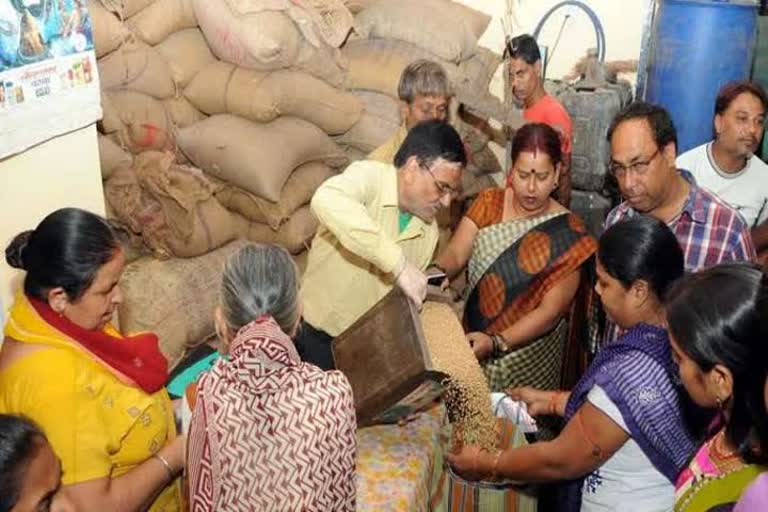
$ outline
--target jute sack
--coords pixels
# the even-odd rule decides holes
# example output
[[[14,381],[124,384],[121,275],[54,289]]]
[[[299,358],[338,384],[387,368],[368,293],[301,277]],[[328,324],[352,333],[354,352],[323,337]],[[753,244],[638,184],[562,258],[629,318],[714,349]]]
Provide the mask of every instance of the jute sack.
[[[105,7],[110,11],[118,15],[122,20],[130,17],[137,13],[148,6],[156,0],[101,0]],[[89,11],[91,6],[89,2]]]
[[[213,196],[213,187],[201,171],[192,167],[173,164],[174,155],[169,153],[148,152],[137,156],[134,168],[141,187],[149,192],[160,204],[171,233],[165,242],[173,255],[179,257],[192,257],[207,253],[236,238],[239,227],[234,224],[235,219]]]
[[[105,180],[109,178],[114,170],[120,167],[131,167],[133,160],[132,155],[124,150],[116,143],[111,139],[103,135],[98,134],[98,142],[99,154],[102,180]]]
[[[360,12],[376,1],[377,0],[344,0],[344,5],[349,9],[351,13],[356,14]]]
[[[118,219],[135,233],[139,234],[158,257],[191,257],[206,253],[235,238],[244,228],[244,224],[238,225],[233,215],[221,206],[213,196],[213,186],[198,169],[173,164],[174,154],[149,151],[137,156],[132,169],[118,168],[105,184],[105,196]]]
[[[346,133],[334,138],[337,143],[360,150],[366,155],[387,141],[397,130],[401,123],[399,103],[391,97],[381,93],[366,91],[353,91],[354,95],[361,100],[364,106],[364,110],[358,122],[353,125]]]
[[[468,199],[476,196],[481,191],[490,188],[498,188],[499,186],[490,175],[476,175],[470,172],[464,172],[462,175],[462,191],[460,199]]]
[[[133,167],[117,167],[111,174],[109,178],[104,183],[104,194],[110,217],[131,233],[141,237],[146,245],[157,257],[166,258],[170,257],[170,251],[163,241],[170,236],[170,229],[166,224],[161,205],[147,192],[140,186]]]
[[[345,132],[359,120],[363,107],[361,102],[351,94],[333,87],[321,80],[301,71],[283,70],[270,73],[262,84],[270,92],[279,115],[295,116],[311,122],[329,134],[339,134]],[[246,70],[238,70],[233,74],[230,92],[244,80],[241,76],[246,74]],[[228,96],[228,105],[238,105],[232,96]]]
[[[247,224],[243,219],[233,214],[223,207],[215,198],[213,197],[196,204],[192,212],[194,221],[192,226],[193,230],[188,238],[170,238],[167,243],[172,254],[178,257],[195,257],[209,252],[240,236]]]
[[[299,54],[295,67],[321,79],[327,82],[334,87],[342,87],[344,83],[347,63],[341,52],[338,48],[322,45],[318,48],[314,47],[304,40],[300,47]]]
[[[123,128],[123,126],[118,113],[109,96],[102,88],[100,91],[100,99],[102,111],[102,118],[97,122],[98,129],[101,133],[108,134],[114,133]]]
[[[306,162],[319,161],[336,168],[346,163],[346,158],[336,144],[316,126],[306,121],[292,117],[281,117],[269,123],[261,124],[228,114],[214,116],[181,130],[177,140],[181,149],[196,166],[221,179],[263,198],[276,202],[280,199],[280,193],[292,171]]]
[[[500,173],[504,171],[498,158],[488,145],[487,145],[479,150],[472,153],[472,160],[467,167],[468,172],[465,174],[486,175]]]
[[[203,68],[187,86],[183,92],[184,97],[191,102],[193,106],[208,115],[223,113],[227,113],[227,91],[232,75],[237,68],[233,64],[217,60]],[[267,104],[260,90],[254,90],[251,102],[255,104]]]
[[[129,37],[130,33],[118,19],[118,18],[103,6],[100,0],[92,0],[88,5],[88,10],[90,14],[93,31],[93,40],[97,58],[100,58],[116,49]]]
[[[151,45],[156,45],[172,34],[187,28],[193,28],[197,26],[197,21],[191,0],[157,0],[127,20],[127,24],[140,39]]]
[[[158,99],[165,99],[173,96],[175,91],[174,83],[167,63],[157,50],[139,41],[132,41],[124,44],[117,50],[97,62],[102,89],[126,89],[150,95]]]
[[[422,57],[416,57],[407,55],[397,50],[405,43],[379,40],[355,40],[348,43],[341,51],[347,62],[347,73],[345,83],[346,88],[379,92],[398,99],[397,89],[402,72],[409,63]],[[420,56],[424,52],[417,52]]]
[[[370,151],[364,151],[356,148],[352,146],[348,146],[343,144],[339,144],[350,163],[361,160],[365,160]]]
[[[317,231],[319,223],[311,212],[309,206],[303,206],[292,215],[289,220],[276,231],[272,230],[267,224],[251,223],[245,237],[254,242],[267,243],[273,243],[282,246],[292,254],[297,254],[308,249],[309,244]]]
[[[354,30],[363,38],[397,39],[421,47],[447,61],[458,63],[472,56],[475,51],[478,39],[482,36],[492,17],[458,3],[446,0],[386,0],[373,3],[355,17]]]
[[[123,273],[120,284],[124,298],[118,310],[122,330],[126,333],[150,331],[158,335],[161,349],[172,367],[179,361],[188,345],[197,343],[215,334],[213,322],[213,312],[217,304],[223,266],[228,258],[247,244],[243,241],[234,241],[218,249],[195,258],[163,261],[146,257],[128,265]]]
[[[215,196],[224,207],[243,216],[250,221],[266,224],[275,231],[290,218],[290,216],[302,206],[308,204],[317,188],[327,179],[336,174],[335,170],[319,162],[309,162],[298,167],[288,179],[280,194],[280,200],[275,203],[256,196],[225,182],[220,182],[220,187],[215,191]]]
[[[468,152],[468,158],[467,173],[478,175],[499,173],[503,171],[502,167],[497,157],[489,146],[489,136],[463,120],[460,114],[452,112],[450,116],[452,124],[459,134]]]
[[[335,85],[340,85],[343,79],[343,62],[338,56],[335,46],[327,41],[342,42],[351,24],[351,14],[336,0],[313,0],[309,3],[298,3],[286,0],[268,0],[257,2],[246,0],[193,0],[199,24],[214,54],[222,60],[242,67],[264,71],[293,67],[305,70]],[[344,16],[345,11],[349,19]]]
[[[308,260],[308,250],[306,250],[293,255],[293,259],[297,267],[299,273],[299,277],[303,276],[307,266]]]
[[[229,28],[229,35],[226,39],[234,38],[239,40],[245,38],[256,29],[269,28],[265,21],[278,19],[270,17],[260,18],[262,13],[280,13],[294,24],[294,28],[299,31],[300,36],[316,48],[325,45],[337,48],[343,44],[352,27],[353,17],[341,0],[306,0],[299,2],[292,0],[194,0],[197,15],[204,32],[210,35],[209,28],[215,29],[211,17],[216,16]],[[255,58],[267,57],[271,54],[267,50],[277,42],[282,42],[286,31],[284,26],[278,30],[270,32],[266,37],[243,41]]]
[[[262,11],[246,16],[234,14],[225,0],[194,0],[194,7],[201,28],[211,49],[216,56],[223,60],[239,66],[262,70],[279,69],[293,65],[298,57],[302,37],[299,30],[290,18],[280,11]]]
[[[478,46],[474,55],[468,59],[460,63],[458,67],[458,75],[451,78],[456,89],[455,94],[463,101],[469,102],[469,99],[463,97],[464,94],[476,96],[490,94],[489,87],[494,75],[502,62],[502,56],[487,48]]]
[[[188,28],[172,34],[156,47],[168,64],[174,82],[181,87],[186,86],[200,70],[216,60],[209,48],[200,30],[196,28]]]
[[[222,62],[216,62],[202,69],[183,92],[187,98],[208,114],[229,113],[260,122],[269,122],[280,116],[295,116],[311,122],[330,134],[344,133],[359,119],[362,109],[362,103],[349,93],[332,87],[325,82],[302,71],[286,70],[263,72],[238,67]]]
[[[487,95],[490,82],[502,58],[490,50],[479,46],[475,55],[459,64],[448,62],[422,48],[402,41],[379,39],[349,41],[341,51],[346,60],[348,68],[345,84],[347,88],[370,90],[385,93],[397,99],[397,88],[402,71],[414,60],[425,59],[439,63],[444,69],[459,100],[467,103],[475,96]]]
[[[176,146],[170,118],[162,102],[139,92],[115,90],[111,92],[104,93],[119,120],[118,139],[124,147],[128,148],[133,153],[138,153],[149,150],[163,151],[172,149]]]
[[[179,128],[183,128],[189,126],[206,118],[206,115],[198,110],[184,97],[177,97],[163,100],[163,104],[174,125]]]

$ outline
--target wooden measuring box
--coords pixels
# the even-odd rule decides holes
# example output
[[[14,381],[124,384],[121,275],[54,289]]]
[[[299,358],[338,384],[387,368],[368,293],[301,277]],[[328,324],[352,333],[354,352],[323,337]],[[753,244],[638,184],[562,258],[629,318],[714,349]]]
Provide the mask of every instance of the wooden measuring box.
[[[412,302],[396,287],[331,343],[336,367],[346,375],[353,390],[358,425],[363,426],[380,423],[393,423],[430,404],[441,395],[444,389],[442,383],[447,376],[435,370],[424,337],[418,312]]]

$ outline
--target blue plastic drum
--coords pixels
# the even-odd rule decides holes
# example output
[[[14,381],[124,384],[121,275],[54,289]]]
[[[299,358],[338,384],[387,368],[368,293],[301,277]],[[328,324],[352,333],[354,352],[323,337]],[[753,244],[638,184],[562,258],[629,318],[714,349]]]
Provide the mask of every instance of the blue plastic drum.
[[[678,132],[678,154],[712,139],[712,122],[715,97],[721,86],[732,80],[744,80],[749,78],[756,43],[758,8],[757,0],[659,0],[659,8],[654,25],[649,63],[646,100],[663,106],[670,112]]]

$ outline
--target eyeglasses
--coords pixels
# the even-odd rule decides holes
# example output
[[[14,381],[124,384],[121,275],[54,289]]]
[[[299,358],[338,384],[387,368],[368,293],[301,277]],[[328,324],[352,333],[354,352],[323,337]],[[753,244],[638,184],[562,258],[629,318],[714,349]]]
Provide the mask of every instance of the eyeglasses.
[[[636,175],[640,176],[645,174],[649,168],[650,165],[653,161],[660,153],[660,148],[657,148],[655,152],[646,160],[632,163],[628,165],[625,165],[618,162],[612,161],[608,166],[609,171],[616,177],[622,177],[629,171]]]
[[[437,179],[431,170],[423,165],[419,166],[428,173],[431,177],[441,197],[448,195],[451,199],[456,199],[459,195],[459,191],[455,189],[450,185]]]

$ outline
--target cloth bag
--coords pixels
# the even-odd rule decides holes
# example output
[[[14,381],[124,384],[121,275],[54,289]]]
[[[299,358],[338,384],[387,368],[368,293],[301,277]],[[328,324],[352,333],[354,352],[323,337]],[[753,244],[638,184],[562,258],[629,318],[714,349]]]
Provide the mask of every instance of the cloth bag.
[[[437,464],[434,474],[429,509],[434,512],[536,512],[538,505],[538,499],[533,486],[515,486],[508,483],[496,483],[487,481],[471,482],[463,479],[447,466],[443,468],[441,464]],[[527,444],[525,436],[509,419],[497,418],[496,429],[500,438],[499,448],[503,449],[519,447]],[[447,425],[444,431],[444,439],[452,439],[452,425]]]

